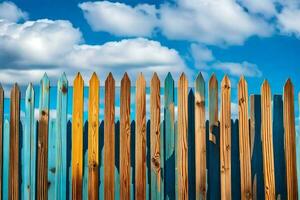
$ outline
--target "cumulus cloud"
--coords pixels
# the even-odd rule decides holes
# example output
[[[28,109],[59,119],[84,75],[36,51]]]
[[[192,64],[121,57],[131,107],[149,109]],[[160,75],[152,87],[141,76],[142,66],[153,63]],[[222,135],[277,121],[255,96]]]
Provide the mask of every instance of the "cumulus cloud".
[[[0,4],[0,19],[4,19],[12,22],[16,22],[23,19],[26,20],[28,18],[28,14],[17,7],[13,2],[5,1],[1,3]]]
[[[176,50],[162,46],[159,42],[141,38],[127,39],[96,45],[91,45],[85,44],[79,29],[74,28],[70,22],[59,20],[55,21],[51,20],[45,20],[29,21],[22,23],[9,22],[5,20],[0,20],[0,57],[1,70],[0,76],[2,83],[10,83],[15,77],[19,77],[19,83],[21,84],[26,82],[29,75],[34,82],[41,78],[43,73],[46,71],[50,77],[57,77],[64,70],[70,76],[74,75],[77,71],[83,72],[83,76],[88,78],[92,71],[107,73],[112,70],[117,76],[123,74],[124,71],[128,71],[131,75],[135,76],[138,72],[142,72],[149,76],[154,70],[162,74],[168,72],[189,71],[184,62]]]
[[[300,36],[300,26],[299,22],[300,16],[300,9],[290,8],[286,8],[282,10],[282,11],[278,16],[278,25],[280,29],[283,33],[291,34],[295,34],[296,36]]]
[[[245,61],[241,63],[227,62],[218,62],[212,66],[214,69],[221,70],[225,73],[227,73],[234,76],[240,76],[242,75],[250,77],[260,77],[262,76],[262,72],[259,69],[257,65]]]
[[[87,2],[79,4],[79,6],[82,10],[86,19],[91,26],[94,31],[105,31],[116,35],[123,36],[150,36],[157,23],[157,11],[155,6],[146,4],[140,4],[135,7],[130,6],[122,3],[115,3],[107,1],[102,1],[98,2]]]
[[[195,64],[197,67],[198,68],[206,68],[207,62],[213,61],[215,59],[213,54],[211,50],[206,47],[207,46],[196,44],[191,44],[191,54],[194,59]]]
[[[260,14],[268,18],[272,17],[277,13],[274,2],[276,1],[272,0],[239,0],[239,4],[240,3],[252,13],[256,14]]]

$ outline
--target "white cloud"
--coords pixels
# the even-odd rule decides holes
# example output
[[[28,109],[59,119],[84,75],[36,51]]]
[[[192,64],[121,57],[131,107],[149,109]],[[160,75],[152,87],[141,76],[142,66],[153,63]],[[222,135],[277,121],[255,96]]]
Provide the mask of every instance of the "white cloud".
[[[256,14],[260,14],[268,18],[274,16],[276,13],[277,12],[275,7],[274,0],[239,0],[241,4],[247,8],[250,12]]]
[[[289,8],[285,8],[278,16],[278,25],[280,30],[284,33],[293,33],[298,36],[300,36],[300,22],[299,24],[300,16],[300,9]]]
[[[192,44],[191,47],[191,52],[192,56],[194,59],[195,64],[197,67],[198,68],[206,68],[206,63],[214,60],[215,59],[211,50],[206,47],[202,45],[196,44]]]
[[[20,20],[25,19],[25,21],[28,17],[28,14],[20,9],[12,2],[8,1],[3,1],[5,2],[0,3],[0,19],[4,19],[9,21],[16,22]]]
[[[86,19],[91,26],[94,31],[105,31],[116,35],[123,36],[149,36],[152,34],[153,30],[157,24],[157,20],[156,16],[157,12],[155,6],[146,4],[140,4],[135,7],[130,6],[122,3],[115,3],[107,1],[101,1],[97,2],[87,2],[79,4],[79,6],[82,10]]]
[[[207,44],[242,44],[248,37],[257,35],[260,36],[267,36],[271,34],[272,28],[261,19],[253,15],[248,14],[236,1],[230,0],[218,0],[220,1],[212,0],[178,0],[176,5],[163,4],[160,11],[161,17],[161,27],[163,34],[172,39],[195,41]]]
[[[217,62],[212,66],[214,69],[221,70],[225,73],[227,73],[234,76],[240,76],[242,75],[250,77],[260,77],[262,76],[262,72],[259,69],[257,65],[247,62],[238,63],[228,62]]]
[[[168,72],[179,72],[184,71],[188,73],[190,72],[176,50],[163,46],[159,42],[141,38],[127,39],[96,45],[89,45],[85,44],[80,31],[72,26],[71,22],[58,20],[59,21],[46,20],[28,21],[24,23],[16,23],[0,20],[0,62],[1,66],[0,75],[1,82],[9,84],[17,77],[20,84],[28,82],[28,76],[34,82],[38,81],[46,71],[51,78],[61,75],[64,70],[73,80],[73,75],[78,71],[82,72],[83,76],[88,79],[93,71],[104,73],[113,72],[117,79],[126,71],[134,78],[138,72],[143,72],[147,78],[156,70],[159,74],[164,74]]]

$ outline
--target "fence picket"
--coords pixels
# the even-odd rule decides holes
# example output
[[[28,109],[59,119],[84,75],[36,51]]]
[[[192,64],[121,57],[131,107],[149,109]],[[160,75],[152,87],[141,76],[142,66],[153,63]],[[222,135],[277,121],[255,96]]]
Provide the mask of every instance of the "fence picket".
[[[239,121],[239,145],[240,163],[241,185],[241,199],[247,199],[252,198],[251,174],[251,161],[250,146],[249,129],[248,100],[248,88],[246,80],[242,76],[241,78],[238,85],[238,89]]]
[[[56,185],[56,199],[67,199],[67,193],[66,195],[67,187],[67,172],[68,168],[67,163],[67,153],[68,149],[67,142],[67,104],[68,104],[67,100],[68,96],[67,97],[68,89],[68,81],[64,72],[58,81],[57,88],[58,86],[57,93],[57,105],[56,128],[56,181],[55,179]]]
[[[115,81],[111,73],[110,73],[107,78],[105,82],[105,104],[104,127],[104,195],[105,199],[114,199],[114,195],[115,163],[115,124],[114,120],[115,116]]]
[[[72,199],[76,199],[77,200],[82,199],[82,192],[83,170],[83,96],[84,82],[80,73],[78,73],[74,81],[73,86],[73,111],[72,115],[73,119],[72,126]]]
[[[221,83],[221,103],[220,126],[220,160],[221,190],[221,199],[228,199],[228,200],[232,198],[231,191],[231,84],[229,79],[228,76],[224,76],[224,77]]]
[[[99,146],[99,103],[99,80],[96,74],[97,73],[93,73],[89,83],[89,102],[88,125],[88,199],[94,200],[98,199],[98,178],[99,154],[99,150],[98,152]]]
[[[284,131],[283,106],[283,102],[282,95],[274,95],[273,98],[273,139],[274,153],[275,185],[275,191],[276,199],[287,199],[286,194],[287,194],[286,189],[286,173],[284,147]]]
[[[251,160],[252,182],[252,195],[254,200],[259,199],[264,199],[264,193],[263,166],[262,151],[261,130],[261,96],[259,95],[251,95],[250,99],[251,103],[250,126],[250,132],[251,154]]]
[[[4,176],[3,175],[2,168],[3,170],[3,127],[4,119],[3,121],[4,113],[4,91],[1,84],[0,85],[0,177]],[[2,178],[0,178],[0,199],[2,196],[2,184],[3,186]]]
[[[23,161],[24,161],[22,173],[23,185],[23,191],[24,191],[22,199],[28,200],[31,199],[35,199],[35,194],[36,166],[36,132],[35,128],[34,109],[34,101],[35,103],[34,94],[34,90],[32,84],[29,84],[26,91],[25,104],[25,127],[23,137],[23,151],[24,149],[23,157]]]
[[[285,140],[284,147],[285,151],[286,169],[287,191],[287,199],[298,199],[298,193],[297,188],[298,190],[297,179],[297,173],[296,168],[297,170],[296,161],[296,144],[295,137],[296,133],[295,129],[295,125],[294,102],[294,89],[292,83],[290,79],[289,78],[285,85],[284,90],[284,132],[285,130],[284,137],[284,142]]]
[[[188,146],[187,142],[188,138],[188,134],[187,136],[188,130],[188,82],[186,77],[183,73],[179,78],[178,85],[178,127],[177,160],[177,166],[178,186],[177,191],[178,189],[178,194],[177,198],[180,199],[188,199]]]
[[[131,160],[130,149],[131,144],[130,137],[130,91],[131,83],[127,73],[125,73],[121,81],[120,106],[121,104],[120,113],[120,198],[125,200],[129,200],[130,198],[130,186],[131,182],[130,179],[131,175],[130,170],[130,164]]]
[[[136,117],[135,152],[135,198],[138,199],[145,199],[146,197],[146,83],[143,75],[141,74],[140,73],[136,81]]]
[[[164,127],[165,149],[164,154],[165,152],[164,166],[165,170],[164,179],[169,181],[165,181],[165,189],[165,198],[168,199],[175,199],[175,185],[173,184],[175,181],[175,132],[174,128],[175,118],[175,112],[174,107],[175,109],[174,96],[174,81],[170,72],[168,74],[165,80],[164,91],[164,119],[165,123]]]
[[[196,79],[195,84],[195,158],[196,180],[196,199],[199,200],[205,200],[206,198],[206,135],[205,120],[206,122],[205,113],[205,82],[201,73],[199,73]]]
[[[297,158],[296,157],[297,167],[298,183],[297,181],[298,185],[298,198],[300,195],[300,135],[299,130],[296,134],[296,148],[297,154],[296,156]],[[300,123],[300,91],[298,94],[298,99],[296,98],[298,101],[298,106],[299,112],[298,121],[296,122]]]
[[[20,141],[19,134],[20,126],[19,128],[20,122],[20,90],[18,85],[16,84],[15,83],[11,91],[10,117],[10,131],[9,160],[9,199],[19,199],[19,174],[20,176],[19,170],[20,158],[19,151],[20,145],[19,147]]]
[[[38,136],[37,167],[37,198],[40,199],[47,199],[48,183],[47,177],[48,173],[48,135],[49,113],[49,98],[50,82],[46,73],[44,75],[40,83],[40,90],[39,113]]]
[[[8,120],[5,120],[4,124],[3,135],[3,170],[2,183],[3,183],[2,188],[2,199],[4,200],[8,200],[8,192],[6,191],[9,191],[9,178],[10,152],[10,129],[9,127],[10,125]]]
[[[56,178],[55,180],[56,174],[56,155],[52,152],[56,152],[56,140],[55,142],[56,136],[56,121],[52,119],[49,123],[49,138],[48,143],[49,141],[48,148],[48,198],[49,200],[54,199],[55,199],[56,195]]]
[[[209,132],[207,148],[208,150],[207,157],[208,155],[208,191],[207,198],[210,199],[220,199],[220,143],[219,125],[218,118],[218,82],[216,78],[215,74],[213,74],[210,79],[209,82]]]
[[[262,139],[263,161],[264,183],[265,195],[265,199],[275,199],[275,181],[274,170],[273,143],[272,136],[273,138],[272,123],[272,119],[271,96],[271,92],[269,83],[265,80],[261,88],[261,99],[262,97],[261,106],[262,113],[261,128]]]
[[[155,72],[151,80],[150,109],[151,131],[150,135],[151,141],[150,140],[151,146],[151,195],[151,199],[160,199],[160,183],[161,185],[160,174],[161,170],[160,169],[160,155],[161,157],[160,150],[160,134],[161,136],[160,129],[160,81],[156,73]]]

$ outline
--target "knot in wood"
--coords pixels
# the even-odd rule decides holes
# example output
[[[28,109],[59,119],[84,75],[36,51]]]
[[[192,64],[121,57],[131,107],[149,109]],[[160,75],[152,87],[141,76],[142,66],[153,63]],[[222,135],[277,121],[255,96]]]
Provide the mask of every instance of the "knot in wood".
[[[67,92],[67,88],[64,84],[61,89],[63,94],[65,94]]]
[[[240,98],[239,101],[239,105],[243,104],[245,101],[245,99],[244,98]]]

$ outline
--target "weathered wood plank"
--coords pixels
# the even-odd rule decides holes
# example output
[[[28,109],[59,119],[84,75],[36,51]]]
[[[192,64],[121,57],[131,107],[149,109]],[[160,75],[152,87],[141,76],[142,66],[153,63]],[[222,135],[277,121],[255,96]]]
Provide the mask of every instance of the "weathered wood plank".
[[[88,125],[88,199],[94,200],[98,199],[98,188],[99,190],[98,183],[99,183],[98,179],[99,153],[99,100],[99,80],[96,74],[97,73],[93,73],[89,83],[89,102]]]
[[[68,81],[64,72],[58,81],[57,88],[57,106],[56,129],[56,183],[56,199],[67,199],[67,174],[68,176],[67,155],[68,150],[67,143],[67,117],[68,95]]]
[[[292,83],[290,79],[289,78],[284,87],[284,129],[285,133],[284,134],[284,142],[285,140],[284,147],[285,151],[286,169],[287,191],[287,199],[298,199],[297,171],[296,160],[296,144],[295,137],[296,133],[295,129],[294,96],[294,88]]]
[[[160,141],[160,163],[161,167],[160,171],[161,179],[160,177],[161,182],[160,187],[160,199],[164,199],[164,194],[165,196],[164,190],[165,192],[164,188],[165,176],[164,177],[165,171],[164,153],[165,142],[164,135],[164,120],[163,120],[160,125],[160,134],[161,132]]]
[[[0,200],[2,197],[2,188],[3,182],[2,178],[3,174],[2,170],[3,168],[3,129],[4,117],[3,113],[4,107],[4,91],[1,84],[0,85],[0,178]]]
[[[188,82],[186,76],[182,73],[178,82],[178,128],[177,159],[178,181],[178,194],[177,198],[180,199],[188,199],[188,148],[187,144],[188,138],[187,132],[188,134]]]
[[[3,177],[1,177],[3,185],[2,190],[2,194],[1,192],[2,198],[3,200],[7,200],[8,199],[9,181],[9,165],[10,159],[9,161],[10,149],[10,130],[9,125],[10,125],[8,120],[5,120],[4,124],[3,139]]]
[[[214,73],[209,80],[209,132],[207,148],[208,150],[207,157],[208,155],[208,167],[207,165],[208,173],[208,190],[207,199],[221,199],[220,192],[220,136],[219,132],[218,111],[218,82]]]
[[[131,129],[130,124],[130,95],[131,97],[130,91],[131,83],[127,73],[125,73],[121,81],[120,105],[120,160],[120,198],[125,200],[129,200],[130,198],[130,165],[131,161],[130,148],[131,145],[130,134]]]
[[[161,172],[160,161],[160,155],[161,157],[160,150],[160,104],[160,81],[156,73],[154,73],[151,82],[150,106],[151,134],[150,132],[151,154],[151,199],[160,199],[160,186],[161,182],[160,177],[161,177],[160,172]]]
[[[283,102],[282,95],[274,95],[273,98],[273,136],[274,154],[275,186],[275,191],[276,199],[287,199],[286,182],[286,169],[284,145],[284,135]]]
[[[141,74],[140,73],[136,81],[136,111],[135,109],[136,115],[136,124],[135,145],[135,198],[138,199],[145,199],[146,197],[146,83],[143,75]]]
[[[42,79],[40,83],[40,90],[39,113],[38,136],[38,137],[37,168],[37,198],[40,199],[47,199],[48,185],[47,175],[48,175],[48,135],[49,113],[49,98],[50,82],[48,78],[47,74],[45,74]]]
[[[56,121],[52,119],[50,122],[49,127],[49,135],[48,154],[48,199],[55,199],[56,197],[56,178],[55,180],[56,174],[56,154],[52,152],[56,152]]]
[[[298,183],[298,198],[300,195],[300,134],[298,131],[296,134],[296,150],[297,156],[296,154],[297,158],[297,167]],[[298,108],[300,111],[300,91],[298,94]],[[299,117],[297,122],[299,123],[300,121],[300,113],[299,111],[299,116],[297,117]]]
[[[250,118],[250,132],[251,154],[251,161],[252,183],[252,195],[254,200],[260,199],[264,199],[264,193],[263,166],[262,151],[261,130],[261,96],[259,95],[251,95],[250,99],[251,103],[250,102],[251,107]]]
[[[242,76],[239,82],[238,87],[238,92],[239,126],[239,151],[240,157],[241,191],[241,199],[252,199],[251,166],[250,143],[249,127],[248,100],[248,88],[247,83],[243,76]]]
[[[18,85],[16,84],[15,83],[11,91],[10,118],[10,138],[9,143],[10,141],[9,150],[9,192],[8,190],[9,195],[9,199],[17,200],[20,197],[19,192],[19,175],[20,177],[19,168],[20,163],[19,146],[20,140],[19,133],[20,127],[19,129],[20,121],[20,90]]]
[[[105,82],[105,102],[104,125],[104,195],[105,199],[114,199],[114,195],[115,163],[115,124],[114,120],[115,116],[115,81],[111,73],[110,72]]]
[[[74,81],[73,86],[73,111],[72,116],[73,120],[72,125],[72,199],[76,199],[77,200],[82,199],[82,192],[83,170],[83,104],[84,106],[83,100],[84,100],[83,96],[84,82],[80,73],[78,73]]]
[[[272,119],[271,96],[271,92],[269,83],[265,80],[261,88],[261,97],[262,101],[261,102],[262,118],[261,123],[262,121],[261,128],[262,143],[263,157],[263,164],[265,196],[265,199],[275,199],[275,180],[274,171],[273,142]]]
[[[195,84],[195,158],[196,180],[196,185],[195,183],[196,191],[196,199],[199,200],[199,199],[204,200],[206,199],[206,143],[206,133],[205,120],[206,122],[205,113],[205,82],[201,73],[200,72],[196,79]]]
[[[167,199],[175,199],[175,185],[173,184],[175,181],[175,134],[174,125],[175,121],[174,98],[174,81],[170,72],[168,74],[165,80],[164,87],[164,117],[165,125],[164,123],[165,153],[164,166],[165,170],[164,179],[169,181],[165,181],[164,184],[165,194],[164,198]]]
[[[32,84],[29,84],[26,91],[25,104],[25,127],[23,137],[23,168],[22,172],[23,188],[23,195],[22,199],[28,200],[31,199],[35,199],[35,184],[36,170],[35,172],[36,166],[36,135],[34,113],[34,101],[35,103],[34,94],[34,90]]]
[[[224,76],[224,77],[221,83],[221,103],[220,126],[220,160],[221,190],[221,199],[226,199],[230,200],[232,198],[231,189],[231,84],[229,79],[228,76]]]
[[[231,170],[232,168],[231,175],[231,186],[232,200],[240,200],[241,198],[241,185],[240,176],[241,178],[240,169],[240,164],[239,145],[239,120],[237,119],[235,120],[231,120],[232,125],[231,131],[232,129],[231,146]]]

